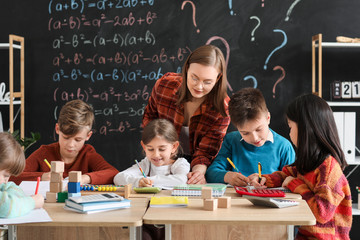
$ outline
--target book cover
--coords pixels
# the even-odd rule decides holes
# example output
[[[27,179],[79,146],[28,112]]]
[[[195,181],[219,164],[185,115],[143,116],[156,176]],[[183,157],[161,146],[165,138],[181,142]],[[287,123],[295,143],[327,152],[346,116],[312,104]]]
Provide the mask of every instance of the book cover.
[[[188,197],[178,196],[166,196],[162,197],[151,197],[150,203],[150,207],[186,207],[188,204]]]
[[[71,200],[67,199],[65,202],[65,205],[69,207],[77,209],[83,211],[97,210],[101,210],[115,208],[123,208],[130,207],[130,200],[126,199],[125,199],[121,201],[111,201],[95,202],[81,203],[77,203]]]
[[[115,210],[127,208],[128,207],[120,207],[105,209],[94,210],[84,211],[70,207],[65,205],[64,208],[66,210],[75,212],[83,214],[89,214],[102,212]]]
[[[217,184],[187,184],[175,186],[172,191],[172,195],[175,196],[201,196],[202,187],[211,187],[212,189],[212,196],[215,197],[219,197],[223,196],[226,190],[227,186],[228,185],[224,184],[219,183]]]

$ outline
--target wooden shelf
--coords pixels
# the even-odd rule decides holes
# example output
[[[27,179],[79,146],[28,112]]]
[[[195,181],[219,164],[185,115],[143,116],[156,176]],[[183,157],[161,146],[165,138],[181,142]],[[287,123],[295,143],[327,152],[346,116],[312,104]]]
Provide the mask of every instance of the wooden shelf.
[[[360,43],[348,43],[332,42],[322,42],[321,45],[322,48],[358,48],[360,47]],[[319,44],[315,44],[315,47],[319,47]]]
[[[328,105],[330,106],[334,106],[349,107],[359,107],[360,105],[360,100],[359,98],[359,102],[339,102],[327,101]]]

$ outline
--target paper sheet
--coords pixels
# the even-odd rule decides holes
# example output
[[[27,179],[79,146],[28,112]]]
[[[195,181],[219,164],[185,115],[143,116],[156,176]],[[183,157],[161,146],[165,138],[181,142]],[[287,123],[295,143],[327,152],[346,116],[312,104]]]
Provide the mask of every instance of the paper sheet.
[[[24,216],[15,218],[0,218],[0,225],[20,224],[23,223],[43,222],[51,222],[52,220],[48,214],[45,209],[41,208],[42,209],[35,209],[33,210],[28,214]]]
[[[25,193],[25,194],[29,196],[34,195],[37,182],[38,181],[22,181],[20,185],[19,185],[23,190]],[[40,181],[40,183],[38,193],[42,195],[45,199],[46,197],[46,191],[47,193],[50,189],[50,182],[48,181]],[[68,180],[63,180],[63,191],[67,189],[67,186]]]

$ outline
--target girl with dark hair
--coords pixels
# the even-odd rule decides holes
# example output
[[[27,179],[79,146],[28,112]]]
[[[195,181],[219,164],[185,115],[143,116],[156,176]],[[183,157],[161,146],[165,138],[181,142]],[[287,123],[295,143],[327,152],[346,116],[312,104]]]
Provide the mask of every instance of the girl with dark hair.
[[[307,239],[311,238],[322,239],[349,239],[349,234],[352,223],[352,204],[350,188],[347,180],[343,173],[344,169],[347,165],[343,152],[341,148],[338,134],[332,110],[322,98],[312,94],[307,94],[297,98],[287,107],[286,114],[287,119],[290,130],[290,138],[296,148],[296,160],[292,165],[284,167],[282,171],[278,171],[268,175],[263,175],[260,184],[257,182],[258,178],[257,174],[250,176],[251,182],[256,188],[265,185],[268,187],[277,187],[281,186],[289,188],[292,192],[300,194],[304,200],[306,200],[316,218],[317,222],[315,226],[300,226],[296,239]]]

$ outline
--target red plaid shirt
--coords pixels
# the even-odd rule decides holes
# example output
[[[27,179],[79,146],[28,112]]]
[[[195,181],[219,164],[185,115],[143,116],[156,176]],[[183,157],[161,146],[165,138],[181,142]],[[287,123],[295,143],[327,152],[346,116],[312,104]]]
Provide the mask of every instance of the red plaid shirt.
[[[189,127],[190,152],[192,156],[191,167],[200,164],[210,165],[217,154],[220,148],[230,122],[230,117],[223,117],[219,112],[215,110],[212,103],[208,101],[204,101],[191,117]],[[177,92],[180,87],[182,82],[182,78],[180,74],[172,73],[166,73],[161,79],[157,80],[153,89],[143,116],[143,126],[146,126],[152,119],[166,119],[173,123],[179,136],[184,120],[184,106],[182,103],[180,106],[176,105],[178,98]],[[229,97],[227,97],[224,103],[227,111]]]

